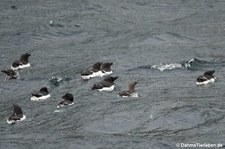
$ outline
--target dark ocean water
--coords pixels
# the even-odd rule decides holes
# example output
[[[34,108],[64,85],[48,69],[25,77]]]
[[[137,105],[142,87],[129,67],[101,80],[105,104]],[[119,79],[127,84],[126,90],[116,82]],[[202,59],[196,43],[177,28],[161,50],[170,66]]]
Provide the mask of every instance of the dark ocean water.
[[[26,52],[33,54],[30,58],[31,67],[21,71],[21,80],[4,81],[5,75],[0,74],[0,148],[4,149],[21,148],[43,148],[102,149],[129,148],[142,149],[175,149],[177,143],[198,143],[225,144],[225,104],[224,100],[225,90],[225,4],[223,0],[137,0],[37,0],[2,0],[0,6],[0,55],[1,69],[9,68],[13,61]],[[98,61],[108,61],[114,63],[112,67],[114,74],[120,77],[116,82],[116,89],[111,93],[91,91],[91,87],[94,83],[99,81],[103,78],[95,78],[88,81],[83,81],[79,73]],[[8,125],[5,120],[12,112],[12,104],[17,104],[22,107],[27,119],[14,125]],[[195,79],[204,72],[212,69],[216,70],[215,75],[218,79],[215,83],[204,86],[196,86]],[[140,98],[117,98],[118,92],[126,89],[130,80],[138,80],[137,88]],[[39,89],[45,85],[50,89],[51,98],[45,101],[34,102],[30,100],[31,92]],[[71,92],[75,98],[75,105],[57,110],[56,106],[66,92]],[[53,77],[63,78],[61,82],[54,82]],[[55,22],[52,27],[48,24],[51,20]]]

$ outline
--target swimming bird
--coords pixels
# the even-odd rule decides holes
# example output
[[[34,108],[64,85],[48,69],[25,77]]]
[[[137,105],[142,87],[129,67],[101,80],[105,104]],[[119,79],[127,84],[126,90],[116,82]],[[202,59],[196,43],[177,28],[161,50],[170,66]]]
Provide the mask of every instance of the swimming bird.
[[[49,26],[54,27],[64,27],[64,25],[59,24],[52,20],[49,21]]]
[[[100,76],[102,73],[100,69],[100,68],[102,64],[101,62],[96,62],[92,67],[87,70],[86,70],[82,72],[81,71],[81,75],[82,79],[86,80],[90,79],[94,77]]]
[[[42,88],[37,92],[33,92],[32,95],[31,100],[34,101],[44,100],[50,97],[51,97],[47,88],[48,87],[44,87]]]
[[[16,70],[8,69],[4,69],[6,70],[2,70],[0,71],[4,73],[8,76],[5,78],[5,81],[12,79],[20,79],[20,76],[18,71]]]
[[[132,81],[130,82],[128,88],[129,86],[129,90],[123,91],[118,94],[119,97],[139,97],[139,96],[135,89],[135,85],[139,82],[135,81]]]
[[[111,62],[105,62],[107,63],[103,63],[100,68],[102,73],[101,76],[102,77],[106,75],[110,75],[114,72],[111,70],[111,66],[114,64]]]
[[[7,123],[9,124],[13,124],[17,122],[18,121],[22,121],[26,119],[26,117],[23,113],[21,107],[19,107],[19,106],[14,104],[13,106],[14,110],[13,114],[7,119]]]
[[[103,81],[96,83],[93,85],[92,90],[105,91],[113,91],[115,86],[114,81],[120,77],[117,76],[113,77],[111,76],[107,76]]]
[[[215,70],[210,70],[212,71],[207,71],[202,75],[197,78],[196,83],[198,85],[205,85],[206,84],[215,82],[216,78],[213,74],[215,73]]]
[[[20,60],[15,60],[11,66],[11,67],[13,70],[17,70],[26,68],[30,67],[30,62],[29,64],[28,60],[31,55],[30,53],[26,53],[22,55],[21,54]]]
[[[72,94],[70,93],[66,93],[66,94],[62,96],[63,101],[59,102],[58,106],[56,107],[58,108],[69,105],[73,105],[74,103],[73,102],[74,98]]]

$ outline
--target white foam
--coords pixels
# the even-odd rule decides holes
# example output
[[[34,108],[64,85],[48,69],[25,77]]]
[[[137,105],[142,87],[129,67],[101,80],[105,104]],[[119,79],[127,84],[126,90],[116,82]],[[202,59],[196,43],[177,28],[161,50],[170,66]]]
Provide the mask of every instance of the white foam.
[[[175,69],[182,68],[182,64],[177,63],[163,64],[162,63],[159,65],[154,65],[150,67],[156,69],[157,69],[161,71],[162,72],[165,70],[171,70]]]
[[[112,87],[104,87],[101,89],[96,89],[101,92],[102,91],[106,91],[110,92],[114,90],[115,85],[110,86]]]
[[[58,108],[62,108],[60,107],[68,106],[66,105],[61,104],[56,107]],[[69,106],[74,104],[74,102],[70,104],[67,105]]]
[[[8,120],[7,118],[7,123],[10,124],[12,124],[16,122],[25,120],[26,118],[26,116],[24,114],[23,117],[19,120]]]
[[[12,77],[14,77],[13,80],[15,78],[16,79],[20,79],[20,75],[18,71],[14,71],[17,73]],[[6,81],[11,79],[13,78],[9,76],[8,76],[3,80]]]
[[[56,80],[58,82],[62,81],[64,79],[60,77],[52,77],[51,80]]]
[[[31,98],[32,101],[36,101],[43,100],[50,98],[52,96],[49,94],[44,96],[39,97],[33,96]]]
[[[191,63],[196,60],[193,58],[190,60],[186,63],[185,62],[185,66],[186,68],[191,67]]]
[[[63,111],[63,110],[55,110],[54,113],[64,112]]]

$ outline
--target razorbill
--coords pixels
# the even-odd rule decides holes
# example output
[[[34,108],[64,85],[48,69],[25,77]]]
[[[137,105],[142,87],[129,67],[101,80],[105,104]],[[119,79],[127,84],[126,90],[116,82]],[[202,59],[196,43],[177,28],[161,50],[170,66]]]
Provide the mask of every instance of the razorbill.
[[[123,91],[118,94],[119,97],[139,97],[139,96],[135,89],[135,85],[139,82],[135,81],[131,81],[129,84],[129,90]]]
[[[22,121],[26,119],[26,117],[23,113],[21,108],[17,105],[14,104],[13,106],[14,110],[13,114],[7,119],[7,123],[9,124],[13,124],[17,122],[18,121]]]
[[[105,91],[113,91],[115,86],[114,81],[120,77],[117,76],[113,77],[111,76],[107,76],[103,81],[96,83],[93,85],[92,90]]]
[[[30,62],[29,64],[28,60],[31,55],[30,53],[26,53],[22,55],[21,54],[20,60],[15,60],[11,66],[12,69],[15,70],[22,69],[30,67]]]
[[[66,93],[66,94],[62,96],[63,101],[59,102],[58,106],[56,107],[58,108],[69,105],[73,105],[74,103],[73,102],[74,98],[72,94],[70,93]]]
[[[2,70],[0,71],[4,73],[8,76],[5,78],[5,82],[6,80],[15,79],[20,79],[20,76],[18,71],[16,70],[8,69],[4,69],[6,70]]]
[[[31,100],[34,101],[44,100],[50,97],[51,97],[47,88],[48,87],[44,87],[42,88],[37,92],[33,92],[32,95]]]
[[[86,70],[82,72],[81,71],[81,75],[82,79],[86,80],[90,79],[94,77],[101,76],[102,72],[101,72],[100,68],[102,64],[101,62],[96,62],[92,67],[87,70]]]
[[[205,85],[206,84],[215,82],[216,78],[216,77],[212,75],[215,73],[215,70],[210,70],[212,71],[207,71],[202,75],[197,78],[196,83],[198,85]]]

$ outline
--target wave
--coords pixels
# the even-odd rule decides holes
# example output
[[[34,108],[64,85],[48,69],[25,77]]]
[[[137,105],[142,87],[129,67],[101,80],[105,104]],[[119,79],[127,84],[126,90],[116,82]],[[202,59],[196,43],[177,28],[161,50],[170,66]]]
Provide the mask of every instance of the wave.
[[[53,86],[58,86],[65,81],[69,81],[70,79],[71,78],[66,78],[56,77],[52,77],[49,81],[50,85]]]
[[[137,68],[129,69],[129,71],[135,70],[138,69],[151,69],[155,70],[155,69],[160,71],[161,72],[166,71],[179,69],[194,70],[199,70],[207,68],[210,69],[218,67],[225,66],[225,61],[220,62],[212,61],[201,60],[196,58],[193,58],[187,61],[178,62],[168,63],[161,63],[156,65],[152,65],[140,66]]]
[[[182,64],[176,63],[164,64],[160,63],[162,64],[156,65],[151,66],[151,69],[157,69],[162,72],[166,70],[180,69],[183,68]]]
[[[225,61],[218,61],[214,60],[210,61],[194,58],[189,61],[185,63],[184,62],[184,67],[190,70],[196,70],[209,69],[220,68],[225,66]]]

